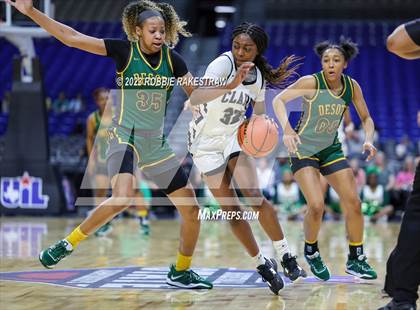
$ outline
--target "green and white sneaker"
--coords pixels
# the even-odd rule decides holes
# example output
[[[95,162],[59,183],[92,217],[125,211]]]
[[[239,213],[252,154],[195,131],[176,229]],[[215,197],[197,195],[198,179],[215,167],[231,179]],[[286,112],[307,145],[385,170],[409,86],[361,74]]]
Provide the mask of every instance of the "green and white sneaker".
[[[73,248],[72,246],[67,240],[63,239],[45,250],[41,251],[39,255],[39,260],[44,267],[50,269],[54,267],[54,266],[64,258],[69,255],[73,252]]]
[[[357,259],[352,259],[348,258],[348,260],[346,264],[346,273],[350,274],[359,278],[364,279],[372,280],[377,278],[377,274],[372,267],[368,264],[367,259],[365,255],[359,255]]]
[[[310,267],[311,272],[313,273],[315,277],[323,281],[326,281],[330,279],[330,272],[328,268],[323,261],[321,257],[319,252],[318,251],[311,255],[304,255],[306,260]]]
[[[145,217],[139,217],[140,230],[142,234],[146,235],[146,236],[150,234],[150,227],[149,220]]]
[[[198,274],[191,270],[180,271],[176,271],[175,266],[173,264],[170,266],[170,270],[167,276],[166,283],[173,286],[181,288],[194,289],[213,289],[213,284],[200,276]]]

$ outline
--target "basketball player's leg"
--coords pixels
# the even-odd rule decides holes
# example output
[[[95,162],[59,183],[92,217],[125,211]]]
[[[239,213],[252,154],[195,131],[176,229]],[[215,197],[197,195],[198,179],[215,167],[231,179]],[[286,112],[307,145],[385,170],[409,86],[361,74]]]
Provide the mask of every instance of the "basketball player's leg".
[[[277,216],[277,212],[269,201],[263,195],[259,187],[257,174],[254,159],[242,153],[233,153],[228,163],[229,172],[233,175],[233,179],[239,189],[255,212],[259,212],[259,221],[264,230],[272,241],[277,254],[280,259],[286,275],[293,281],[301,276],[305,278],[306,274],[301,267],[297,264],[296,259],[291,253],[289,249]]]
[[[325,211],[324,198],[322,187],[320,183],[319,163],[315,160],[307,159],[300,160],[292,157],[292,165],[291,167],[295,178],[307,202],[307,209],[304,218],[304,225],[305,243],[304,250],[305,258],[309,265],[312,272],[318,279],[326,281],[330,278],[330,274],[329,270],[321,258],[318,246],[318,235],[320,228],[324,211]]]
[[[198,275],[190,269],[194,252],[199,235],[200,230],[199,209],[195,193],[184,171],[174,157],[163,164],[173,168],[164,169],[157,174],[149,174],[148,176],[153,183],[164,192],[172,203],[177,209],[181,217],[180,230],[180,238],[176,263],[170,266],[170,270],[167,276],[166,282],[170,285],[182,288],[195,289],[210,289],[213,287],[212,283]],[[159,170],[159,165],[153,168]]]
[[[304,223],[305,239],[311,243],[317,241],[322,219],[325,209],[323,191],[320,181],[320,177],[319,170],[313,167],[308,166],[298,170],[293,174],[306,200],[308,208],[304,218]]]
[[[361,202],[357,190],[356,182],[351,168],[338,167],[334,168],[335,164],[339,165],[340,161],[327,167],[335,172],[328,174],[324,174],[328,182],[337,193],[340,198],[340,205],[342,208],[346,225],[346,229],[349,239],[349,251],[350,253],[348,257],[346,272],[364,279],[376,279],[378,274],[369,266],[363,253],[363,232],[364,222],[361,210]]]
[[[95,184],[94,188],[95,196],[95,206],[99,206],[107,197],[110,186],[109,178],[106,173],[106,165],[97,170],[95,177]],[[112,230],[111,222],[107,222],[97,230],[95,232],[95,236],[105,236],[109,234]]]
[[[233,218],[229,223],[233,233],[242,244],[253,259],[256,265],[257,270],[263,278],[263,280],[270,283],[269,287],[272,292],[276,294],[284,287],[284,283],[282,279],[277,273],[277,262],[272,259],[266,259],[259,249],[258,245],[253,234],[249,223],[242,218]],[[224,165],[221,169],[207,173],[204,178],[207,185],[223,211],[230,212],[234,212],[239,215],[242,211],[240,206],[240,202],[233,187],[231,185],[231,175]]]
[[[134,188],[136,183],[135,177],[130,173],[120,173],[112,177],[111,181],[112,189],[112,196],[104,201],[90,213],[90,215],[84,220],[80,226],[81,231],[86,235],[90,235],[91,234],[104,224],[108,222],[131,205],[135,192]]]
[[[259,221],[264,230],[271,240],[280,240],[285,238],[277,217],[277,212],[269,201],[263,196],[259,187],[255,164],[253,158],[250,157],[242,153],[240,153],[230,159],[228,163],[228,167],[230,172],[233,176],[234,181],[244,196],[247,202],[254,210],[259,212]]]
[[[95,205],[97,206],[107,197],[110,186],[110,182],[108,176],[103,174],[96,174],[95,177],[95,183],[94,187],[95,197]]]
[[[134,187],[136,183],[134,175],[136,156],[131,148],[127,148],[126,150],[112,154],[108,161],[108,168],[111,176],[112,196],[103,202],[90,213],[88,217],[65,238],[40,253],[39,258],[42,264],[47,268],[51,268],[57,264],[64,257],[70,255],[77,245],[100,227],[111,220],[129,206],[134,196]]]
[[[387,41],[387,49],[391,52],[403,58],[408,59],[416,59],[420,57],[420,19],[398,26],[391,35],[388,36]]]
[[[346,168],[325,176],[329,183],[337,193],[340,199],[340,207],[342,208],[350,244],[355,243],[363,243],[363,232],[364,222],[361,210],[361,202],[358,195],[356,183],[351,168]]]
[[[230,212],[241,212],[243,211],[240,206],[241,204],[234,189],[230,185],[231,178],[228,170],[221,169],[221,171],[208,173],[203,177],[208,187],[223,211]],[[233,219],[229,221],[230,226],[233,233],[246,249],[248,253],[251,257],[255,257],[259,252],[259,248],[251,230],[249,223],[241,218],[242,219]]]

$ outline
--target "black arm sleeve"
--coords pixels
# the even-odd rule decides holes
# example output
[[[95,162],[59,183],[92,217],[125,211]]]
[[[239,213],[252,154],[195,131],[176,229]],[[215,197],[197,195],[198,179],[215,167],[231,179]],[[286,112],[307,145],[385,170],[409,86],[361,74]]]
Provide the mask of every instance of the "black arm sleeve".
[[[129,41],[118,39],[104,39],[106,49],[107,53],[107,57],[109,57],[113,59],[116,64],[117,71],[122,71],[126,66],[129,60],[131,47]]]
[[[183,77],[183,76],[189,72],[189,71],[185,62],[181,55],[179,53],[172,49],[173,50],[170,50],[171,57],[174,73],[175,78]]]

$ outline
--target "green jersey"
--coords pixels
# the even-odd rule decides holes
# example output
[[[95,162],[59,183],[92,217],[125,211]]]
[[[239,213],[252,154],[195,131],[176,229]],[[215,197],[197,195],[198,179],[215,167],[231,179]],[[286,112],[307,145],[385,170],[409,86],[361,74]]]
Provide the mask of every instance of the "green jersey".
[[[129,130],[141,130],[153,131],[158,130],[163,130],[165,111],[173,86],[163,83],[174,77],[170,55],[170,51],[168,47],[164,45],[160,52],[160,59],[159,63],[156,67],[152,67],[140,50],[138,42],[132,42],[130,56],[128,63],[124,70],[118,73],[118,83],[121,88],[121,104],[117,106],[114,121],[118,126]]]
[[[343,89],[339,95],[335,95],[329,87],[322,71],[312,75],[315,77],[317,86],[315,96],[311,99],[304,98],[303,107],[303,111],[300,119],[295,129],[300,137],[302,143],[299,147],[298,152],[298,157],[309,157],[325,149],[334,144],[339,143],[338,138],[338,129],[342,120],[345,111],[352,101],[353,97],[353,85],[350,77],[346,75],[342,75],[341,80],[343,85]]]

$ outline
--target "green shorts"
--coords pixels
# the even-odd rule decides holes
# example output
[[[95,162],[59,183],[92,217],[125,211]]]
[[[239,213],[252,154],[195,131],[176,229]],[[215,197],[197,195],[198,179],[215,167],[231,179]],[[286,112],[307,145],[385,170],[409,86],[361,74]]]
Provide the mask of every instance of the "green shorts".
[[[313,167],[319,170],[322,175],[328,175],[343,169],[349,168],[350,167],[346,158],[343,153],[341,143],[335,143],[330,146],[319,152],[311,156],[299,156],[299,152],[296,157],[289,157],[290,165],[293,173],[295,173],[300,169],[306,167]]]
[[[175,154],[167,142],[160,130],[137,130],[128,131],[127,129],[119,127],[113,127],[108,130],[109,138],[109,146],[107,156],[109,159],[114,153],[123,152],[129,147],[134,151],[138,168],[147,173],[153,175],[157,175],[179,166],[180,165]]]

